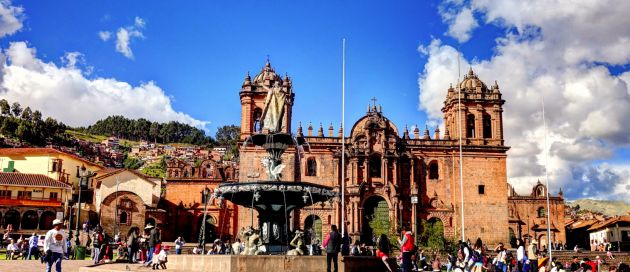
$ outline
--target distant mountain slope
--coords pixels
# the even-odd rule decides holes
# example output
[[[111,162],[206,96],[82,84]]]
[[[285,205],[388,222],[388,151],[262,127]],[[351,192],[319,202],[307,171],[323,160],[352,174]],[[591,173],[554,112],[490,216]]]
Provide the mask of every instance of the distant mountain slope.
[[[608,216],[627,215],[630,211],[630,204],[623,201],[608,201],[604,200],[582,199],[577,200],[567,203],[572,207],[579,205],[580,210],[588,210],[593,211],[600,212]]]

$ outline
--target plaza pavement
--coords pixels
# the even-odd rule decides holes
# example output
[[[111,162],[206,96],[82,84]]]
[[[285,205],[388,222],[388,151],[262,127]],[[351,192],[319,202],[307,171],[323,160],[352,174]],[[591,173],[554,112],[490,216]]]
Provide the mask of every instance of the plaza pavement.
[[[41,272],[45,271],[46,266],[38,260],[0,260],[0,272]],[[93,264],[93,260],[62,260],[62,272],[78,272],[80,267],[87,266]],[[55,271],[53,267],[53,271]]]
[[[45,264],[43,264],[39,261],[31,260],[32,261],[24,260],[0,260],[0,272],[41,272],[45,271]],[[146,267],[139,264],[113,263],[109,264],[104,264],[96,266],[91,269],[96,272],[105,271],[154,271],[150,267]],[[86,267],[93,264],[93,260],[64,260],[62,263],[62,272],[79,272],[80,267]],[[169,269],[161,271],[175,271],[170,269]],[[54,267],[51,271],[55,271]]]

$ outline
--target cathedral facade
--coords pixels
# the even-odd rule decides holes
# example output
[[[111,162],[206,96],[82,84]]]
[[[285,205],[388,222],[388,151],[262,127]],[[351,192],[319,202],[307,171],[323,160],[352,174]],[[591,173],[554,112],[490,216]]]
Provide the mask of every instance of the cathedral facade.
[[[304,137],[308,145],[288,149],[282,157],[284,167],[281,179],[288,182],[308,182],[330,186],[340,190],[345,184],[345,210],[341,210],[341,202],[322,203],[294,212],[291,219],[292,229],[312,229],[320,238],[327,233],[332,224],[343,225],[350,235],[368,242],[372,240],[372,229],[369,223],[374,217],[386,217],[393,231],[404,229],[418,231],[422,220],[442,222],[445,238],[460,239],[463,224],[466,238],[474,241],[478,236],[488,245],[508,241],[508,187],[506,169],[507,149],[503,137],[503,100],[497,83],[489,88],[471,69],[457,87],[445,88],[445,101],[442,109],[445,126],[444,133],[436,129],[431,133],[426,127],[421,134],[417,126],[410,132],[407,127],[400,128],[386,117],[385,110],[373,101],[368,107],[364,116],[354,122],[345,136],[331,124],[325,130],[321,123],[316,129],[309,123],[305,130],[300,123],[295,131],[291,130],[294,95],[291,78],[279,76],[268,61],[260,73],[253,78],[246,76],[239,94],[241,103],[241,145],[248,136],[260,131],[259,123],[267,92],[274,86],[281,86],[287,97],[282,119],[282,132]],[[240,147],[239,182],[265,180],[266,174],[260,160],[267,154],[264,150],[248,146]],[[239,209],[238,228],[251,225],[256,221],[250,209]],[[462,170],[460,167],[459,123],[462,127]],[[345,165],[341,165],[342,141],[346,144]],[[463,186],[460,186],[460,169],[463,176]],[[346,172],[344,181],[341,170]],[[345,222],[341,221],[345,212]]]

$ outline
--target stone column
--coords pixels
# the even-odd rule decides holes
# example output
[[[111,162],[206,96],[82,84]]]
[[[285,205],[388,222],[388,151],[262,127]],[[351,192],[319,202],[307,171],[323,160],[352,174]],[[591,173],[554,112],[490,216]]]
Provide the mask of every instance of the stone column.
[[[475,113],[474,112],[475,118],[475,136],[474,138],[478,139],[482,139],[483,137],[483,108],[482,106],[478,104]]]
[[[383,179],[383,183],[386,185],[388,184],[389,176],[388,169],[388,165],[389,159],[388,158],[384,158],[382,161],[382,175],[381,175]]]
[[[363,165],[364,163],[363,175],[364,173],[363,177],[365,181],[369,181],[369,158],[366,157],[364,160]]]

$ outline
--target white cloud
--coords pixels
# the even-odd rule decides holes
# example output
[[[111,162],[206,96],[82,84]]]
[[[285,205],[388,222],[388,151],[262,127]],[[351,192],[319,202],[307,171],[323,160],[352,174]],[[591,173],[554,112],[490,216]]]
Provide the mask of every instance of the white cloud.
[[[445,34],[454,38],[462,43],[468,41],[471,37],[473,30],[479,26],[478,22],[473,13],[473,9],[465,6],[464,0],[447,0],[438,6],[438,12],[441,16],[443,21],[448,24],[448,29]]]
[[[108,41],[111,37],[111,32],[107,31],[100,31],[99,33],[98,31],[99,38],[103,41]]]
[[[473,0],[468,3],[445,1],[449,8],[440,9],[444,22],[449,25],[449,34],[464,42],[471,30],[469,17],[458,27],[455,15],[469,12],[505,30],[506,34],[498,39],[490,59],[472,62],[475,72],[488,84],[498,79],[506,103],[504,107],[504,125],[506,144],[512,147],[508,154],[508,177],[520,192],[528,191],[537,179],[544,180],[545,152],[549,153],[547,163],[552,192],[563,186],[568,197],[581,197],[585,194],[597,198],[630,198],[630,191],[617,192],[612,190],[630,185],[630,172],[601,162],[611,158],[615,149],[630,146],[630,71],[614,76],[605,65],[624,65],[630,63],[630,17],[626,14],[630,7],[630,2],[621,0],[613,1],[563,1]],[[418,50],[428,58],[423,73],[419,76],[420,96],[420,107],[428,113],[429,117],[438,120],[442,117],[440,110],[449,84],[456,80],[458,50],[436,39]],[[541,99],[544,95],[548,129],[547,146],[543,145],[545,132],[541,116]],[[468,63],[463,55],[461,67],[467,68]]]
[[[18,31],[23,27],[22,23],[24,19],[23,13],[24,9],[21,7],[12,6],[11,1],[7,0],[0,0],[0,38],[9,35],[13,34]]]
[[[134,59],[134,55],[131,46],[132,41],[138,39],[145,39],[143,32],[142,32],[146,25],[146,21],[140,17],[135,17],[133,25],[118,28],[116,32],[116,36],[115,45],[116,51],[120,53],[127,58]],[[101,31],[98,33],[100,39],[104,41],[108,41],[112,36],[112,32],[108,31]]]
[[[13,42],[5,52],[8,61],[2,66],[4,77],[0,85],[2,89],[0,97],[11,101],[15,101],[39,110],[46,115],[51,116],[72,126],[83,126],[92,124],[96,121],[111,115],[123,115],[129,118],[144,118],[154,121],[178,121],[202,128],[206,126],[207,122],[196,119],[186,114],[173,109],[171,100],[157,84],[152,81],[135,86],[112,78],[86,78],[84,69],[78,67],[83,61],[83,55],[77,52],[67,53],[64,57],[65,66],[60,66],[37,58],[35,49],[29,46],[24,42]]]

